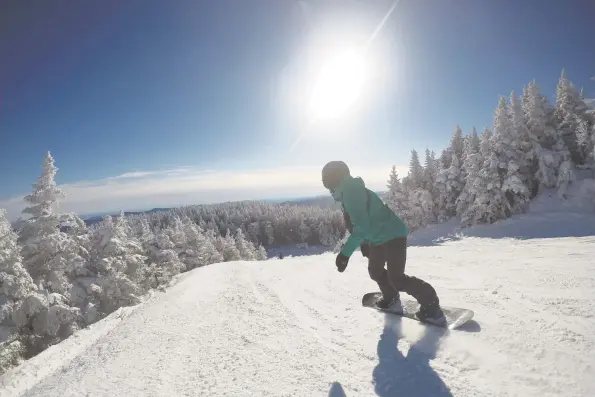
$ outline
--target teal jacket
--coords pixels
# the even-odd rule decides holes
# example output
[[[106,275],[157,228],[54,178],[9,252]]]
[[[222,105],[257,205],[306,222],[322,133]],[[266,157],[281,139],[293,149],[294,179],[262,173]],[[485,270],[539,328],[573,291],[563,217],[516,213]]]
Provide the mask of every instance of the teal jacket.
[[[342,180],[332,194],[333,198],[342,204],[353,226],[350,236],[342,248],[341,253],[349,257],[364,241],[374,246],[379,245],[393,239],[407,236],[409,232],[404,222],[379,198],[377,194],[366,188],[362,178],[349,176]]]

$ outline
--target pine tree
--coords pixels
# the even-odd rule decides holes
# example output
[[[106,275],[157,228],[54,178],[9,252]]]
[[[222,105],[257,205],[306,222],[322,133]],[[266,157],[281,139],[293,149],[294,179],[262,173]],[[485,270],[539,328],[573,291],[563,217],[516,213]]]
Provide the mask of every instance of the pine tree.
[[[530,169],[540,187],[552,188],[557,185],[558,174],[558,170],[564,156],[564,153],[568,151],[555,126],[554,109],[540,92],[535,82],[531,82],[527,88],[527,94],[523,108],[527,122],[527,126],[533,145],[534,158],[531,163]]]
[[[487,130],[482,136],[480,149],[480,153],[483,163],[477,173],[476,177],[467,183],[472,183],[468,190],[469,197],[467,200],[470,204],[461,217],[462,224],[467,225],[472,225],[480,223],[492,223],[498,220],[504,219],[512,213],[510,206],[501,188],[502,184],[500,174],[500,162],[494,147],[495,134],[493,135]]]
[[[495,157],[498,163],[497,168],[502,181],[502,190],[508,201],[511,209],[514,213],[523,211],[530,198],[530,193],[525,182],[528,178],[528,170],[524,175],[520,168],[526,166],[522,149],[523,144],[516,128],[513,123],[516,121],[523,124],[522,120],[516,120],[515,110],[508,108],[505,97],[501,97],[494,114],[493,139],[493,146]],[[514,92],[511,98],[516,98]],[[518,117],[522,117],[519,113]]]
[[[421,165],[417,151],[414,148],[411,152],[411,157],[409,170],[409,174],[403,179],[403,183],[407,190],[414,190],[423,186],[424,182],[424,173],[423,168]]]
[[[480,140],[477,131],[475,127],[473,127],[471,135],[470,135],[468,140],[466,140],[466,144],[464,148],[463,155],[463,162],[468,153],[478,153],[480,148]]]
[[[387,205],[396,213],[403,218],[406,223],[408,222],[407,218],[408,208],[408,199],[407,194],[400,180],[394,164],[392,167],[387,186],[388,190]]]
[[[253,244],[245,238],[244,234],[240,228],[237,228],[235,236],[235,245],[240,255],[241,259],[250,261],[256,259],[255,254],[255,248]]]
[[[462,174],[464,175],[463,184],[463,188],[460,195],[456,198],[456,214],[462,218],[464,214],[475,199],[473,188],[474,184],[478,177],[484,160],[480,152],[481,142],[489,142],[489,134],[487,130],[485,130],[480,141],[475,128],[474,128],[465,151],[462,167]]]
[[[428,149],[426,149],[424,167],[424,183],[423,188],[431,193],[434,198],[436,195],[435,183],[438,173],[438,165],[433,153]]]
[[[463,188],[459,158],[454,152],[451,157],[451,164],[449,168],[440,170],[436,180],[436,187],[438,191],[437,205],[438,211],[438,220],[443,221],[447,220],[456,215],[456,201],[463,189]]]
[[[266,244],[271,246],[274,242],[274,236],[275,234],[273,225],[271,221],[266,221],[264,227],[265,234],[266,238]]]
[[[33,185],[33,192],[25,197],[25,201],[29,204],[22,212],[31,216],[22,225],[19,242],[23,244],[22,253],[23,263],[36,284],[55,292],[68,296],[72,278],[75,276],[77,269],[85,266],[85,261],[80,255],[80,246],[74,238],[60,231],[60,216],[53,212],[53,208],[64,194],[57,186],[54,179],[57,169],[54,165],[54,159],[48,151],[44,160],[43,171],[36,184]]]
[[[22,260],[17,243],[17,235],[12,231],[10,223],[6,217],[6,210],[0,208],[0,324],[10,323],[13,311],[18,302],[34,291],[35,286],[31,277],[22,265]]]
[[[140,301],[140,296],[147,288],[156,286],[153,282],[154,277],[145,262],[147,258],[140,242],[127,234],[129,227],[124,216],[120,216],[115,222],[111,216],[106,216],[92,233],[92,259],[90,267],[97,275],[97,279],[93,285],[88,288],[92,301],[98,302],[101,315],[106,315],[123,306],[134,305]],[[167,235],[159,232],[155,237],[161,247],[174,247]]]
[[[565,69],[563,69],[557,86],[556,95],[556,106],[554,115],[562,138],[566,147],[568,148],[572,161],[577,164],[583,164],[585,159],[582,154],[577,144],[577,132],[580,120],[585,117],[586,106],[575,86],[568,80]]]
[[[234,238],[230,233],[229,229],[227,229],[225,237],[219,235],[216,240],[216,246],[218,250],[222,255],[224,257],[224,261],[236,261],[243,260],[238,249],[236,246],[236,242]]]
[[[593,148],[595,144],[595,127],[590,127],[588,120],[577,120],[578,129],[577,132],[577,144],[583,158],[587,159],[586,162],[592,161],[594,152],[593,153]]]
[[[463,157],[464,145],[464,141],[462,131],[458,124],[452,136],[449,148],[451,155],[451,162],[452,160],[452,156],[457,156],[458,159],[461,159]]]

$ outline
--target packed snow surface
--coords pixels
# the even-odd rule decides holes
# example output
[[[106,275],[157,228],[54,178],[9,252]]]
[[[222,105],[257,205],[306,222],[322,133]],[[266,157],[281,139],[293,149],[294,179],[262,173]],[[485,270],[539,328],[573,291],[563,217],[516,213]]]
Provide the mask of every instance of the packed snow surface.
[[[208,266],[183,274],[166,293],[157,293],[141,305],[121,311],[32,358],[0,378],[1,396],[53,397],[82,396],[102,397],[127,396],[408,396],[595,396],[595,236],[517,239],[474,237],[409,248],[407,272],[433,283],[444,305],[466,307],[475,311],[474,321],[453,332],[361,308],[361,296],[377,287],[368,277],[365,259],[357,252],[344,273],[337,273],[332,254],[256,262],[230,262]]]

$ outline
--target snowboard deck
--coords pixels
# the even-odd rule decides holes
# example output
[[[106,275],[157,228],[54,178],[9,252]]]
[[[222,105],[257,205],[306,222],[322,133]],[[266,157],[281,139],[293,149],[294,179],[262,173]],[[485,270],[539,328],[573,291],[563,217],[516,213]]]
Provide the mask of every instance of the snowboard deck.
[[[415,320],[424,324],[432,325],[443,328],[447,328],[451,330],[458,328],[473,318],[474,314],[472,310],[458,307],[444,306],[440,306],[445,316],[447,321],[445,325],[438,325],[420,320],[416,315],[420,305],[416,300],[401,297],[401,300],[403,308],[403,314],[395,313],[380,308],[376,306],[376,301],[383,296],[380,292],[371,292],[365,294],[362,298],[362,306],[370,308],[385,313],[389,313],[398,316],[404,317]]]

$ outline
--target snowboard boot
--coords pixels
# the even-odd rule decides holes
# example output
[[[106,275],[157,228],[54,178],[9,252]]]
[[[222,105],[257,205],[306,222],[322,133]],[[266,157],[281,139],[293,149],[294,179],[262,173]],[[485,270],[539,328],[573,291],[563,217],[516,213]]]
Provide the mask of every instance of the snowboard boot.
[[[376,302],[376,306],[381,309],[395,314],[403,314],[403,309],[402,304],[398,295],[397,297],[386,299],[383,297]]]
[[[422,306],[416,313],[416,315],[421,321],[429,323],[440,326],[446,325],[446,319],[439,305],[434,305]]]

